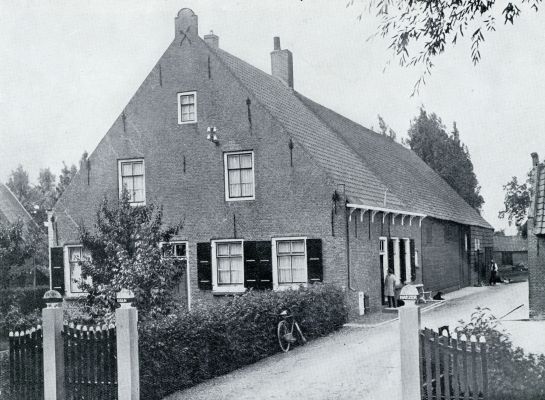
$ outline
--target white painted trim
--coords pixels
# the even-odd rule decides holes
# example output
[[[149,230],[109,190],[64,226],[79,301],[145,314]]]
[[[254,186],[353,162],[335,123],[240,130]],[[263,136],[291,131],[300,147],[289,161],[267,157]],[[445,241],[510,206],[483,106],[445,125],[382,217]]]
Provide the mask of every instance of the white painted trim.
[[[189,124],[193,124],[198,122],[198,116],[197,109],[198,111],[197,100],[197,92],[195,91],[189,91],[187,92],[181,92],[177,93],[178,116],[178,124],[180,125]],[[189,121],[182,121],[181,104],[180,100],[182,95],[194,95],[195,113],[195,120]]]
[[[400,239],[396,237],[391,237],[391,238],[394,242],[393,246],[394,254],[394,273],[396,277],[396,283],[399,284],[401,283],[400,274],[401,270],[400,269],[400,248],[399,243]]]
[[[387,276],[389,267],[388,252],[388,238],[384,236],[380,236],[382,237],[379,237],[379,257],[383,255],[383,281],[386,276]],[[380,251],[380,241],[384,241],[384,246],[382,254]]]
[[[122,190],[123,187],[122,182],[122,169],[121,167],[123,163],[142,161],[143,173],[143,184],[144,202],[130,202],[131,205],[136,206],[142,205],[146,205],[146,176],[145,161],[143,157],[138,158],[124,159],[118,159],[118,198],[121,198]]]
[[[255,155],[253,150],[246,150],[242,151],[236,151],[224,152],[224,181],[225,201],[242,201],[255,200],[256,187],[255,172]],[[235,197],[231,198],[229,195],[229,187],[228,168],[227,157],[230,155],[239,155],[242,154],[252,154],[252,171],[253,187],[253,191],[252,196],[244,197]]]
[[[391,213],[409,215],[425,218],[427,215],[425,214],[417,213],[413,212],[405,211],[380,207],[371,206],[359,204],[352,203],[348,203],[346,206],[349,208],[353,208],[369,210],[373,210],[378,212]]]
[[[63,246],[64,271],[64,279],[65,293],[65,297],[70,298],[78,298],[87,296],[88,292],[71,292],[71,275],[69,257],[69,248],[81,248],[83,257],[83,247],[80,243],[75,245],[67,245]]]
[[[244,272],[244,264],[245,260],[244,255],[244,239],[219,239],[211,241],[211,253],[212,275],[212,292],[235,293],[241,293],[246,291],[246,288],[244,286],[245,279]],[[217,281],[217,257],[216,259],[217,251],[216,243],[226,243],[230,242],[241,242],[242,268],[242,284],[219,285]]]
[[[308,277],[307,246],[306,242],[308,237],[276,237],[272,239],[272,260],[273,286],[273,290],[283,290],[291,288],[296,286],[305,285],[308,283]],[[277,243],[279,241],[286,241],[289,240],[304,240],[305,266],[305,271],[304,282],[298,283],[283,284],[279,284],[278,280]]]
[[[405,269],[406,279],[405,283],[411,283],[411,261],[410,242],[410,238],[402,238],[405,242]],[[415,250],[415,255],[416,253],[416,248]]]

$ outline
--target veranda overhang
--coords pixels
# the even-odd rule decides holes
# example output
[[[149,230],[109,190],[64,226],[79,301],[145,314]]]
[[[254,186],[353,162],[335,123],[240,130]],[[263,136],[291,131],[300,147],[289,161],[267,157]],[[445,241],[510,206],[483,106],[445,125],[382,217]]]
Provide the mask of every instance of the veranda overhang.
[[[372,206],[360,204],[351,203],[347,203],[346,206],[349,210],[349,217],[350,221],[354,212],[358,210],[360,215],[360,220],[363,221],[363,217],[367,211],[369,212],[371,217],[371,222],[374,222],[375,215],[380,212],[382,213],[382,222],[384,223],[386,216],[390,214],[391,216],[392,225],[396,225],[395,224],[396,217],[400,216],[401,220],[401,225],[404,225],[404,222],[408,217],[409,225],[413,225],[412,224],[413,219],[418,218],[419,226],[421,226],[423,219],[428,216],[425,214],[398,210],[381,207]]]

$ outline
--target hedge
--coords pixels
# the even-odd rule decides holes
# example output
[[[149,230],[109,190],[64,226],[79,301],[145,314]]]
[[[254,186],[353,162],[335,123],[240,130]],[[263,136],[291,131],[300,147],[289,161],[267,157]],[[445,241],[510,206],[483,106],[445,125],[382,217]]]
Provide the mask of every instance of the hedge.
[[[40,286],[35,288],[31,287],[9,288],[0,290],[0,336],[7,336],[9,330],[14,329],[22,329],[36,325],[39,321],[40,310],[44,307],[43,296],[49,288],[48,286]]]
[[[212,304],[198,304],[189,311],[182,311],[158,321],[148,321],[141,324],[139,331],[141,392],[144,399],[160,399],[174,392],[194,385],[207,379],[227,373],[242,366],[250,364],[280,351],[276,334],[279,312],[286,308],[296,311],[297,319],[307,339],[311,339],[328,334],[342,327],[347,318],[347,306],[345,300],[345,294],[341,289],[331,285],[317,284],[297,290],[256,292],[252,291],[225,301],[218,301]]]

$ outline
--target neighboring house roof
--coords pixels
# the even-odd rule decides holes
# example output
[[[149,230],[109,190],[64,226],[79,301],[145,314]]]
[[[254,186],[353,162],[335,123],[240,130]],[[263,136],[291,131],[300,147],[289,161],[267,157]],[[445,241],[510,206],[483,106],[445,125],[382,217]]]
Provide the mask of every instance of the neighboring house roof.
[[[537,165],[536,173],[537,173],[535,189],[536,191],[534,199],[535,199],[535,205],[534,203],[535,211],[534,227],[533,231],[535,235],[545,235],[545,165],[542,163]]]
[[[19,201],[16,197],[6,185],[0,182],[0,222],[9,223],[14,223],[19,220],[22,220],[25,224],[32,220],[32,218],[28,212]]]
[[[435,218],[488,228],[493,228],[480,214],[462,199],[453,188],[428,166],[411,150],[344,117],[327,108],[320,105],[301,95],[278,79],[237,58],[223,50],[210,47],[231,71],[235,76],[308,152],[313,159],[322,167],[337,184],[344,184],[349,202],[416,213],[422,213]]]
[[[528,252],[527,243],[527,239],[525,239],[520,236],[502,236],[494,235],[493,241],[494,243],[494,251],[505,252]]]

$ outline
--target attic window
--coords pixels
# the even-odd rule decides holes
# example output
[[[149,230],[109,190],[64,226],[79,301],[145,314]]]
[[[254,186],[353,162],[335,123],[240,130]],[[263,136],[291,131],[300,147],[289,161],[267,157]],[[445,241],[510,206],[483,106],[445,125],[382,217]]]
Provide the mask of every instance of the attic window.
[[[197,94],[194,90],[193,92],[188,92],[178,93],[178,124],[197,123]]]

